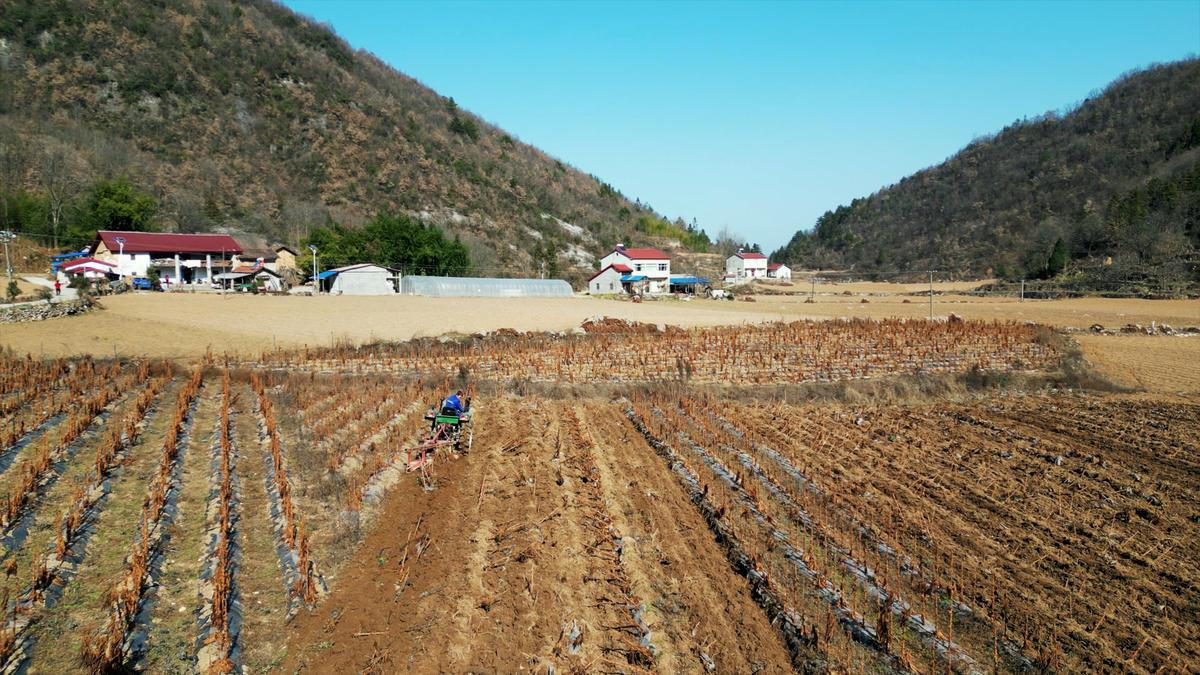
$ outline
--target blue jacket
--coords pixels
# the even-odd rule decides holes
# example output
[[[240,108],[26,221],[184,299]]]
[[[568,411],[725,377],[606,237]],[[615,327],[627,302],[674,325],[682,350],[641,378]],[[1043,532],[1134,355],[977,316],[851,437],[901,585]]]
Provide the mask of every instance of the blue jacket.
[[[446,398],[442,406],[443,410],[452,410],[460,414],[466,411],[461,401],[457,395],[453,394]]]

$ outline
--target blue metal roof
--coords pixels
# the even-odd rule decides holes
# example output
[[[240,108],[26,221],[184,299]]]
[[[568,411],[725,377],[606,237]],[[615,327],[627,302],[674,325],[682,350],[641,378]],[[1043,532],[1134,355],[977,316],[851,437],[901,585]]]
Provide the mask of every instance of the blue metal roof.
[[[625,275],[620,278],[620,282],[624,283],[641,281],[646,279],[646,275]]]
[[[318,279],[326,279],[337,275],[340,270],[329,270],[321,272],[317,275]]]
[[[704,285],[709,284],[709,280],[703,277],[689,276],[670,277],[670,284],[674,285],[678,284],[683,285],[699,284]]]

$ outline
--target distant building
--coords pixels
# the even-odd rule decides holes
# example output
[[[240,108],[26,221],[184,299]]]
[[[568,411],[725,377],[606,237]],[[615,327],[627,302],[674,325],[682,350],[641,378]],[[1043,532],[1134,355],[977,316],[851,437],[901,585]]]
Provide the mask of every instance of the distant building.
[[[791,280],[791,271],[789,267],[781,263],[775,263],[767,265],[767,277],[776,279],[787,280]]]
[[[611,252],[600,259],[599,264],[601,272],[616,263],[628,267],[630,271],[621,275],[621,282],[625,292],[631,292],[651,294],[664,294],[669,292],[671,258],[662,251],[652,248],[629,248],[619,244]]]
[[[244,252],[242,247],[233,237],[223,234],[196,234],[99,231],[90,249],[91,258],[113,264],[115,274],[120,277],[145,277],[153,270],[170,286],[186,285],[209,287],[214,281],[214,271],[229,267],[229,259]]]
[[[768,261],[767,256],[759,253],[740,251],[728,257],[726,261],[726,279],[731,278],[737,281],[767,277],[767,269]]]
[[[234,266],[243,265],[252,266],[259,262],[267,269],[279,274],[288,269],[296,269],[296,253],[286,246],[278,246],[273,248],[248,248],[232,258]]]
[[[294,250],[286,246],[278,246],[274,249],[276,256],[276,272],[281,272],[288,269],[298,269],[296,260],[297,254]]]

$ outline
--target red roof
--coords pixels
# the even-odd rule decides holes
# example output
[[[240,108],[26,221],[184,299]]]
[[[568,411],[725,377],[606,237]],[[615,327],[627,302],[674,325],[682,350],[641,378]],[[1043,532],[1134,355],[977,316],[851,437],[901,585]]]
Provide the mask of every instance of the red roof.
[[[589,282],[598,277],[606,271],[612,269],[622,274],[626,274],[632,271],[632,269],[625,265],[618,263],[614,263],[603,268],[587,280]]]
[[[618,248],[614,248],[614,252],[618,252],[631,259],[636,260],[643,260],[647,259],[660,260],[669,260],[669,256],[658,249],[652,248]]]
[[[229,254],[240,253],[244,250],[232,236],[223,234],[194,234],[100,231],[96,235],[111,252],[118,253],[122,250],[127,253],[224,253]],[[123,244],[115,240],[119,237],[124,239]]]
[[[117,266],[110,262],[94,259],[96,258],[87,257],[71,261],[62,265],[61,268],[63,271],[67,271],[74,267],[87,264],[96,264],[114,268]]]
[[[769,264],[767,267],[768,270],[776,270],[783,266],[781,263],[772,263],[774,264]]]
[[[751,252],[739,252],[734,255],[745,260],[754,259],[765,259],[767,258],[764,254]]]

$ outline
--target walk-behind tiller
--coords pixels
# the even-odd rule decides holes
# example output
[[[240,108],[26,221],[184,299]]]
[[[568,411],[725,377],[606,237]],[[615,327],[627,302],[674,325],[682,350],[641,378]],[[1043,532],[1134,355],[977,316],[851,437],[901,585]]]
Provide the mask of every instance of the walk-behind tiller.
[[[415,471],[432,463],[433,459],[432,453],[439,448],[449,448],[454,455],[463,454],[470,450],[473,440],[473,432],[471,422],[470,399],[467,400],[468,411],[458,414],[445,409],[440,410],[438,405],[433,405],[425,415],[425,419],[430,421],[430,427],[424,439],[415,447],[407,451],[407,471]]]

